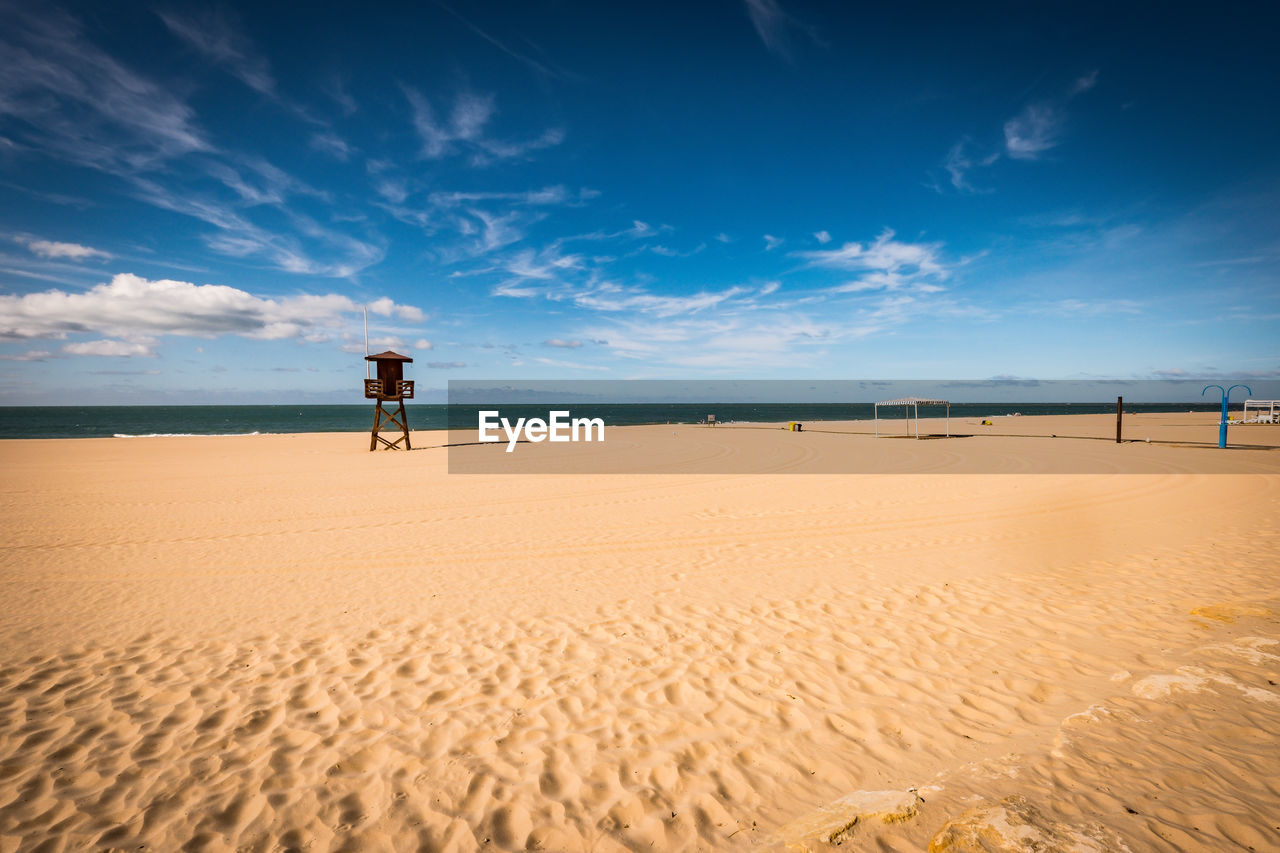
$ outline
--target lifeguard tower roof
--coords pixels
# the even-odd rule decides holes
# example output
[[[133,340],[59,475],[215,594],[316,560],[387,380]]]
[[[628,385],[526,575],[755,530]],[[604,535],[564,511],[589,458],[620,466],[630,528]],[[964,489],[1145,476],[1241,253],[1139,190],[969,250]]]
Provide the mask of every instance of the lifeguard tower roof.
[[[389,350],[378,354],[369,355],[364,358],[369,361],[399,361],[413,363],[413,358],[398,354]]]

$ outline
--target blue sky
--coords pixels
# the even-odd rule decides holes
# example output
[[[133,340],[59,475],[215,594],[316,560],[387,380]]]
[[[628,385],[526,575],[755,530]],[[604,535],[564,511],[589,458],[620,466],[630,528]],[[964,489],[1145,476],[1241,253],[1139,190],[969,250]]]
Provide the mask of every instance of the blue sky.
[[[0,1],[0,403],[359,402],[363,363],[362,306],[367,306],[372,345],[413,355],[409,376],[434,389],[452,378],[1105,378],[1222,377],[1237,381],[1280,376],[1280,121],[1276,7],[1259,2],[1205,10],[1188,4],[859,4],[765,0],[656,4],[554,2],[390,5],[379,8],[284,4],[37,4]]]

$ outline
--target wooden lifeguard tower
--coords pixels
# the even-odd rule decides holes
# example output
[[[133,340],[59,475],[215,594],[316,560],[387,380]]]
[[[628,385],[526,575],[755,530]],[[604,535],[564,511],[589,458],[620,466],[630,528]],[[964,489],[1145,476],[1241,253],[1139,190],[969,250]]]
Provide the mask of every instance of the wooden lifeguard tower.
[[[365,378],[365,399],[375,399],[375,415],[371,436],[370,451],[376,450],[380,443],[391,449],[398,449],[401,441],[405,450],[411,449],[409,431],[404,401],[414,397],[414,381],[403,379],[403,364],[413,362],[412,358],[389,351],[366,356],[366,360],[375,364],[377,368],[377,378]],[[379,434],[393,427],[400,431],[400,435],[393,442]],[[396,403],[396,409],[390,412],[383,406],[388,403]]]

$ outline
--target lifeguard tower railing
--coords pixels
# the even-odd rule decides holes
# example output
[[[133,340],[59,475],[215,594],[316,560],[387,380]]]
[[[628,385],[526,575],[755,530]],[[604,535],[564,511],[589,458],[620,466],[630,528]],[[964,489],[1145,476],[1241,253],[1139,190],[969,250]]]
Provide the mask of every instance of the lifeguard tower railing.
[[[393,389],[389,389],[394,393],[385,393],[383,380],[368,378],[364,380],[364,395],[365,399],[389,400],[414,399],[414,380],[396,380]]]

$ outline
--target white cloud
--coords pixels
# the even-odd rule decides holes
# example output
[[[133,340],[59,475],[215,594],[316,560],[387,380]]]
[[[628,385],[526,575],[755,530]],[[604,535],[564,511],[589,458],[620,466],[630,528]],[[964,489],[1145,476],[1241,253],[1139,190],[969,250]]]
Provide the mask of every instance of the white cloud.
[[[483,254],[524,239],[524,233],[519,224],[522,218],[518,211],[511,211],[505,214],[494,214],[478,209],[470,209],[466,212],[480,222],[479,239],[474,242],[473,249],[476,254]],[[468,231],[469,221],[461,220],[464,235],[477,232],[473,229]]]
[[[155,356],[152,344],[146,343],[104,339],[66,344],[62,348],[63,352],[73,355],[113,357]]]
[[[331,156],[343,162],[347,162],[352,154],[352,147],[335,133],[331,131],[324,131],[313,134],[309,143],[311,148]]]
[[[560,368],[595,371],[610,371],[609,367],[562,360],[553,359],[541,357],[535,357],[531,360],[541,364]]]
[[[579,348],[583,345],[581,340],[567,340],[555,338],[542,342],[547,346],[559,348],[574,349]]]
[[[813,236],[819,243],[824,245],[832,240],[832,238],[829,232],[825,230],[820,230],[822,231],[815,232]]]
[[[610,349],[619,357],[634,360],[652,366],[676,366],[718,370],[739,370],[747,366],[805,365],[809,363],[813,352],[819,351],[841,333],[834,328],[815,323],[806,318],[784,314],[772,314],[767,319],[748,321],[738,317],[679,318],[660,323],[647,318],[640,320],[620,320],[610,326],[591,329],[591,333],[607,337]]]
[[[546,186],[540,189],[521,192],[432,192],[428,199],[431,204],[442,207],[452,207],[465,203],[472,203],[484,201],[505,201],[527,206],[558,205],[571,201],[569,193],[563,185]]]
[[[43,240],[29,239],[23,241],[30,250],[41,257],[52,259],[64,258],[74,260],[83,260],[97,258],[107,259],[112,257],[111,253],[78,244]]]
[[[763,237],[765,244],[766,251],[770,251],[780,246],[785,242],[784,238],[780,238],[766,233]]]
[[[701,312],[733,299],[748,292],[744,287],[733,287],[717,292],[701,292],[687,296],[671,296],[652,294],[636,288],[625,289],[615,286],[606,286],[574,294],[571,299],[579,306],[607,312],[635,311],[661,318]]]
[[[387,296],[367,303],[368,310],[376,315],[386,317],[394,316],[409,322],[423,322],[426,318],[425,314],[418,308],[414,306],[397,304]]]
[[[1009,156],[1015,159],[1034,160],[1060,143],[1063,120],[1060,111],[1050,104],[1030,104],[1017,116],[1006,121],[1004,125],[1005,147]]]
[[[833,292],[853,292],[879,290],[888,291],[906,289],[921,293],[937,292],[943,289],[940,283],[950,277],[950,271],[941,260],[941,243],[909,243],[896,240],[893,231],[886,229],[869,245],[850,241],[837,249],[793,252],[794,256],[808,259],[811,265],[843,270],[859,271],[864,274],[858,279],[833,288]]]
[[[426,363],[426,367],[430,369],[458,369],[466,367],[466,363],[457,361],[449,362],[438,362],[434,361]]]
[[[0,360],[25,362],[28,361],[43,361],[52,355],[51,351],[33,349],[23,353],[13,354],[0,354]]]
[[[780,283],[776,281],[766,283],[760,288],[759,293],[761,295],[769,295],[780,289]]]
[[[434,347],[433,343],[426,339],[417,339],[413,345],[415,349],[424,351],[433,349]]]
[[[213,338],[225,334],[261,339],[301,338],[347,327],[360,307],[349,298],[338,294],[302,294],[276,299],[258,297],[234,287],[167,280],[150,280],[131,274],[119,274],[85,292],[73,293],[57,290],[21,295],[0,295],[0,340],[65,339],[68,335],[92,333],[134,341],[160,335],[170,335]],[[393,306],[395,312],[412,306]]]
[[[485,130],[496,111],[493,96],[461,91],[455,98],[453,108],[447,120],[439,118],[430,101],[417,90],[406,86],[403,91],[411,107],[413,124],[421,142],[420,156],[425,159],[438,159],[465,151],[470,154],[474,165],[483,165],[494,159],[499,160],[520,158],[533,151],[559,145],[564,139],[563,130],[553,128],[532,139],[516,142],[493,139],[485,134]]]

